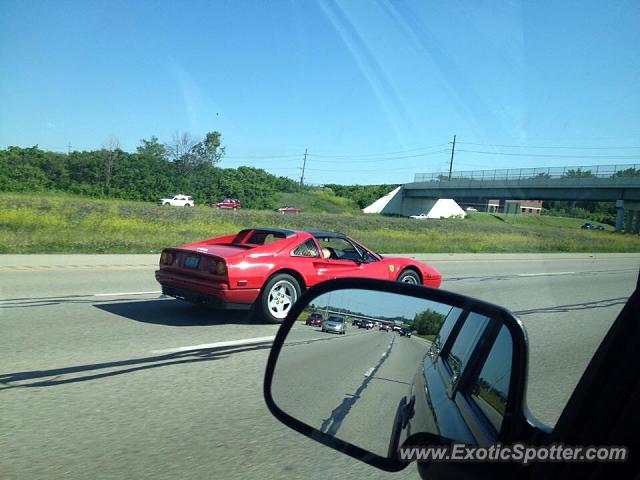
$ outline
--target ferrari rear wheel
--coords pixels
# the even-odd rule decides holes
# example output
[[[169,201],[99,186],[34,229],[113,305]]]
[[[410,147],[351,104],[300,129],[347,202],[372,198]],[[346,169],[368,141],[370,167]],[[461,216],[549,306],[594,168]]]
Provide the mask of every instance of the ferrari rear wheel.
[[[406,270],[402,272],[398,278],[399,282],[417,285],[421,285],[420,279],[418,275],[415,271],[411,270]]]
[[[293,305],[297,300],[301,293],[300,287],[296,279],[290,275],[286,274],[277,274],[268,281],[264,289],[260,299],[264,320],[270,323],[281,323],[287,315]]]

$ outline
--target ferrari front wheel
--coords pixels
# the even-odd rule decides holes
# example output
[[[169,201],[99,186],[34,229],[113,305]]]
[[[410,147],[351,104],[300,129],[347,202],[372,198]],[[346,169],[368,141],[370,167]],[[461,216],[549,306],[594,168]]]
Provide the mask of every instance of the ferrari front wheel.
[[[410,269],[408,269],[403,271],[400,275],[397,280],[400,282],[405,283],[416,285],[421,285],[420,278],[416,272]]]
[[[281,323],[287,315],[293,305],[297,300],[301,293],[300,287],[298,281],[290,275],[286,274],[277,274],[270,279],[266,284],[260,299],[262,313],[264,320],[270,323]]]

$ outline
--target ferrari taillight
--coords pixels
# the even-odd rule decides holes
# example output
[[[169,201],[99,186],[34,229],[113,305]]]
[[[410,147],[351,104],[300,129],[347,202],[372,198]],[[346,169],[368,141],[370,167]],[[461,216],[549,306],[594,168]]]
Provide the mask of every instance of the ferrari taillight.
[[[224,261],[220,260],[221,261],[213,261],[211,265],[211,273],[213,273],[217,275],[225,275],[227,272],[226,264]]]
[[[173,264],[175,257],[174,253],[163,251],[160,258],[160,263],[162,264],[169,265]]]

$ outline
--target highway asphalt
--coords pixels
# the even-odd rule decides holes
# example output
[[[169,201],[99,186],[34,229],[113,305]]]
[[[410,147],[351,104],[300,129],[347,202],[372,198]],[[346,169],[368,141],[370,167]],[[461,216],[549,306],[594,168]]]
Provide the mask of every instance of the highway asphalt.
[[[311,426],[382,456],[387,456],[396,413],[400,400],[409,393],[414,375],[428,348],[428,344],[422,339],[402,337],[394,333],[370,329],[348,328],[344,336],[322,332],[317,328],[295,325],[290,334],[291,341],[286,343],[281,352],[274,374],[272,393],[275,402],[285,412]],[[305,340],[298,339],[304,334]]]
[[[162,297],[153,276],[157,255],[7,255],[0,257],[0,401],[0,479],[225,478],[416,478],[413,465],[398,474],[382,473],[305,438],[283,426],[268,413],[262,398],[262,376],[275,326],[252,324],[242,312],[217,312]],[[442,287],[504,305],[523,319],[530,341],[529,406],[538,417],[553,426],[591,356],[637,282],[640,254],[592,255],[551,254],[547,255],[419,255],[441,270],[445,280]],[[345,337],[317,332],[315,328],[296,324],[291,333],[287,368],[300,386],[328,385],[324,396],[310,394],[310,389],[281,390],[282,402],[302,415],[345,438],[356,439],[372,449],[381,449],[384,412],[394,407],[383,400],[404,387],[408,376],[388,359],[366,380],[367,395],[354,402],[350,400],[394,338],[391,350],[406,355],[403,362],[414,362],[422,352],[421,340],[401,338],[386,332],[350,330]],[[295,343],[313,341],[313,353],[303,358],[295,352]],[[319,407],[334,413],[316,416]],[[342,343],[353,348],[331,350]]]

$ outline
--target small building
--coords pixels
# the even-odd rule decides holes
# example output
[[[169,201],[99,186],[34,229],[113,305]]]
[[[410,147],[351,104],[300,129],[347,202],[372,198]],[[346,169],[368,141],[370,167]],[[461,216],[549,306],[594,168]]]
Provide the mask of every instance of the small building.
[[[487,212],[494,213],[530,214],[541,214],[542,206],[542,200],[507,200],[489,199],[487,202]]]
[[[488,200],[487,201],[487,212],[491,213],[495,213],[500,211],[500,200],[490,199]]]

